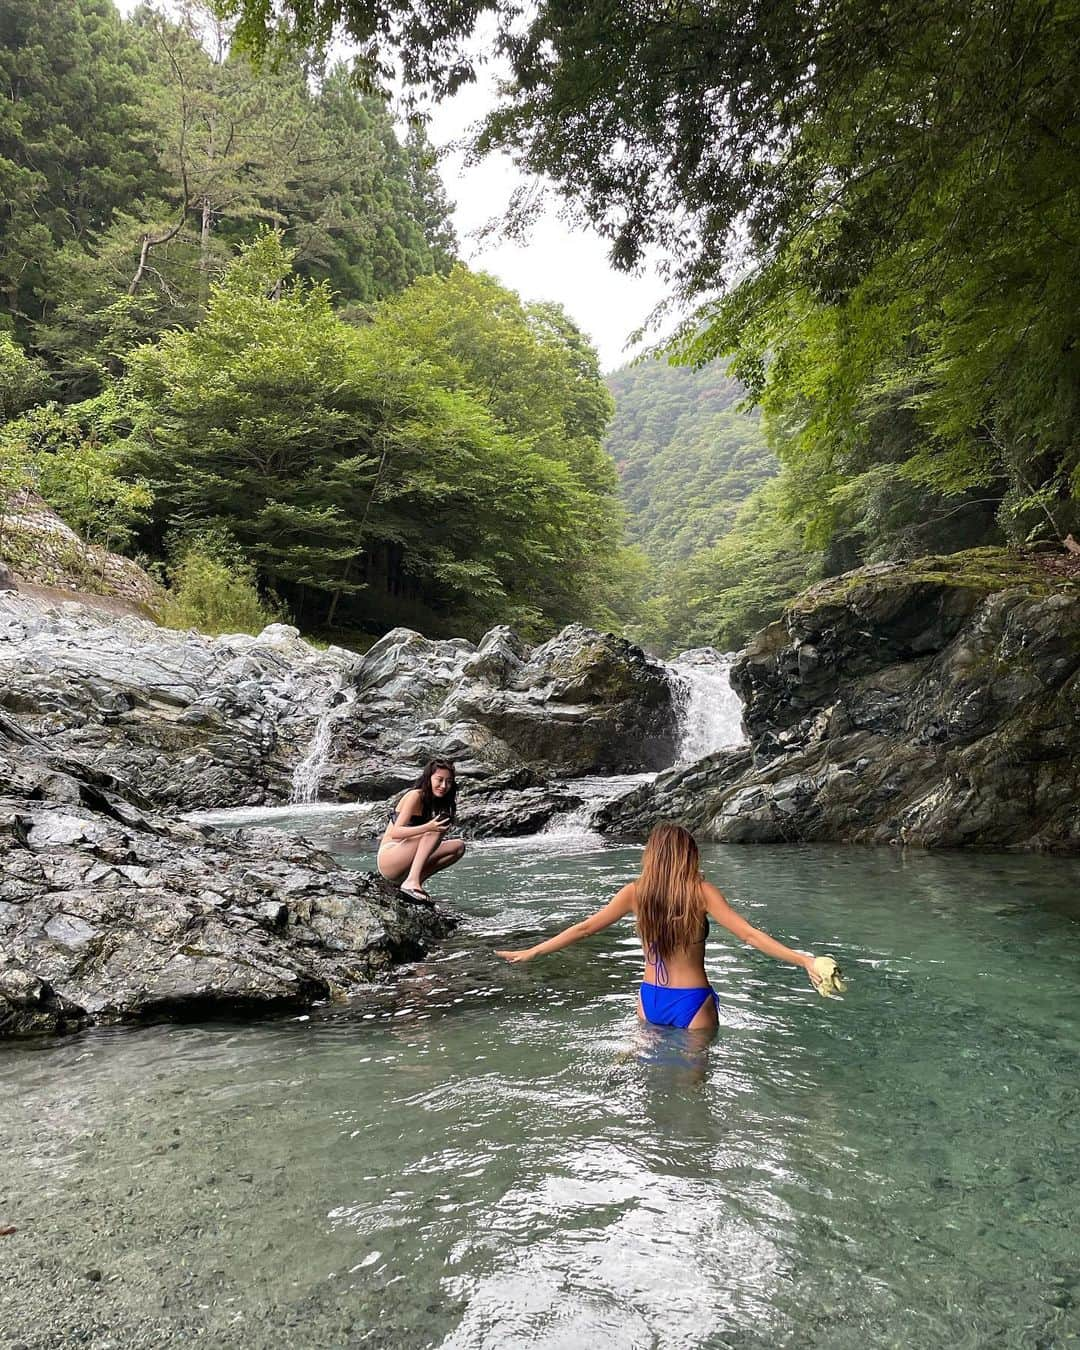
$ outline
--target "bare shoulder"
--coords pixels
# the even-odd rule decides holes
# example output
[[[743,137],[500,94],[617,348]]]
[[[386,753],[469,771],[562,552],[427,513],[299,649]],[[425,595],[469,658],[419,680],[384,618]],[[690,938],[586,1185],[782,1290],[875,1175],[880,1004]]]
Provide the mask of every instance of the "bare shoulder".
[[[397,806],[398,813],[405,811],[412,815],[414,809],[419,805],[422,799],[422,794],[420,788],[412,788],[402,796]]]
[[[708,880],[703,879],[702,889],[707,909],[711,911],[721,908],[728,909],[728,902],[717,886]]]

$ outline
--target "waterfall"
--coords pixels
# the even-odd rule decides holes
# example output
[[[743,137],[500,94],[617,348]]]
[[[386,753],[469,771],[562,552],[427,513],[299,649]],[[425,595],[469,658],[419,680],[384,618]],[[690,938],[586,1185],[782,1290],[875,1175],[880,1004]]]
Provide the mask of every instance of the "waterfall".
[[[679,735],[677,763],[691,763],[719,750],[744,744],[745,738],[742,727],[742,705],[730,682],[731,659],[708,648],[684,654],[668,665],[676,700]]]
[[[336,691],[330,702],[320,715],[311,742],[303,759],[297,764],[292,777],[290,804],[316,803],[320,786],[326,771],[334,727],[355,700],[356,694],[353,688],[343,688]],[[335,696],[340,693],[340,700]]]
[[[643,784],[653,782],[655,773],[639,773],[618,775],[592,775],[563,781],[562,785],[583,798],[582,804],[553,816],[537,838],[558,835],[563,845],[572,842],[584,847],[595,847],[603,842],[593,823],[594,816],[602,806]]]

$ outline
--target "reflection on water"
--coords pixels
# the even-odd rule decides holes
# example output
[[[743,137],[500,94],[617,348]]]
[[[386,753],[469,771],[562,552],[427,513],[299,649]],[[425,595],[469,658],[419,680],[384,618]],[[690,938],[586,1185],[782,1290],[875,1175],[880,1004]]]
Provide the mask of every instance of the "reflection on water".
[[[819,1000],[801,974],[731,943],[713,941],[708,964],[721,998],[719,1038],[705,1051],[681,1033],[639,1027],[632,1007],[640,957],[628,924],[540,963],[508,968],[491,955],[582,916],[635,872],[636,849],[564,850],[552,838],[481,845],[433,884],[467,916],[450,944],[357,1007],[333,1006],[268,1023],[105,1032],[0,1051],[6,1146],[0,1158],[0,1222],[20,1227],[0,1248],[0,1326],[23,1344],[165,1344],[357,1346],[1064,1346],[1080,1335],[1080,1268],[1077,1086],[1080,938],[1074,907],[1080,867],[1064,860],[823,849],[705,849],[706,870],[753,921],[794,944],[833,951],[851,979],[844,1002]],[[43,1320],[34,1298],[46,1282],[55,1311]]]

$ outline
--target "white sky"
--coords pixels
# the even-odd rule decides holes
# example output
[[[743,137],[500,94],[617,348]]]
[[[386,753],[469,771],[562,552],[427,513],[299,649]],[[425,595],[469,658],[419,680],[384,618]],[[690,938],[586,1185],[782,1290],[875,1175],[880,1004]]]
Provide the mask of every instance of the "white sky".
[[[594,232],[569,225],[551,203],[540,215],[525,242],[476,237],[476,232],[503,213],[515,189],[526,181],[507,156],[491,156],[476,166],[465,166],[463,153],[450,149],[439,165],[449,198],[455,204],[454,218],[463,257],[474,269],[488,271],[526,300],[557,300],[596,344],[604,371],[612,370],[628,360],[627,338],[668,294],[668,288],[654,272],[633,276],[615,271],[608,262],[607,247]],[[488,67],[482,79],[434,109],[427,133],[440,150],[457,143],[493,102],[495,73]],[[114,0],[121,12],[130,15],[138,0]],[[168,9],[168,0],[157,0],[158,6]]]
[[[466,166],[463,154],[453,148],[493,102],[491,82],[467,87],[434,110],[427,133],[438,148],[450,147],[440,167],[452,203],[463,256],[472,267],[487,271],[528,300],[557,300],[596,343],[604,371],[622,365],[630,354],[625,348],[628,335],[643,324],[655,306],[667,297],[668,289],[654,271],[634,276],[614,270],[608,262],[607,245],[593,231],[578,228],[563,220],[551,200],[523,242],[475,236],[494,217],[502,216],[514,190],[528,181],[506,155],[491,155],[477,165]]]

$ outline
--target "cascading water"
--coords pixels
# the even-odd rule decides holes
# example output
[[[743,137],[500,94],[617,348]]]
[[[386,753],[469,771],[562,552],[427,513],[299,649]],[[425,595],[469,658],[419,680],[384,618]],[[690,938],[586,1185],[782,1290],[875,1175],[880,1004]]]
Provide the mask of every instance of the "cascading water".
[[[552,818],[542,832],[542,836],[557,835],[564,843],[570,839],[580,846],[588,845],[595,846],[601,839],[593,824],[596,813],[604,805],[637,787],[654,779],[654,773],[640,773],[608,776],[593,775],[566,781],[565,786],[583,798],[582,804]]]
[[[343,688],[337,691],[319,717],[313,737],[306,754],[294,770],[289,801],[295,805],[317,802],[319,789],[327,768],[334,727],[355,700],[355,689]]]
[[[676,697],[679,733],[677,762],[681,764],[694,762],[719,750],[744,744],[745,736],[742,727],[742,703],[730,683],[731,659],[709,649],[684,654],[668,665]]]

